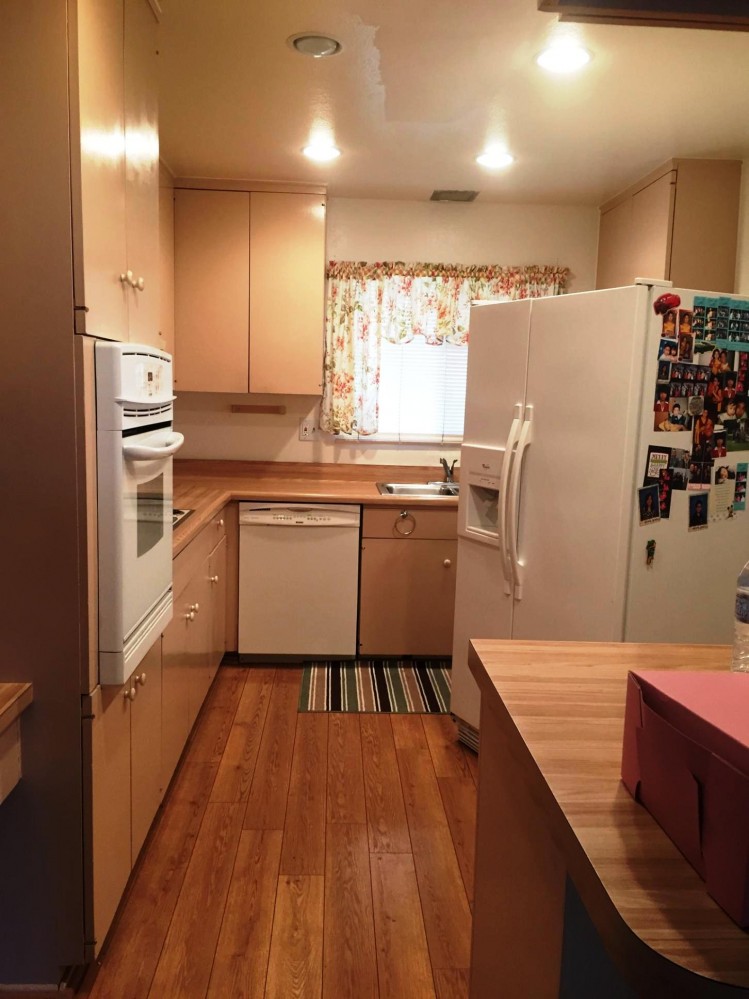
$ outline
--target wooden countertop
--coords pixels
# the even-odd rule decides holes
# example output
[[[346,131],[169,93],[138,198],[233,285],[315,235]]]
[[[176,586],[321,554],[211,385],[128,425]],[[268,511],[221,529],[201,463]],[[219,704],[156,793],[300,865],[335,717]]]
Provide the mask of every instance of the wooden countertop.
[[[749,987],[749,937],[708,897],[704,883],[645,809],[634,801],[619,781],[627,671],[656,668],[727,670],[730,658],[730,647],[601,643],[558,643],[474,640],[469,656],[471,670],[482,691],[482,734],[485,710],[490,712],[513,759],[521,762],[525,782],[566,862],[569,875],[608,950],[626,960],[642,960],[641,942],[650,950],[692,973],[727,984]],[[688,986],[680,995],[694,994]]]
[[[438,480],[442,478],[441,468],[431,466],[342,465],[326,463],[289,463],[183,460],[174,462],[174,508],[195,510],[175,530],[173,538],[173,552],[176,556],[228,502],[235,500],[266,500],[271,501],[349,503],[396,507],[457,508],[457,497],[422,500],[380,495],[375,484],[382,481],[415,482]]]
[[[0,683],[0,733],[6,730],[33,701],[33,688],[31,683]]]

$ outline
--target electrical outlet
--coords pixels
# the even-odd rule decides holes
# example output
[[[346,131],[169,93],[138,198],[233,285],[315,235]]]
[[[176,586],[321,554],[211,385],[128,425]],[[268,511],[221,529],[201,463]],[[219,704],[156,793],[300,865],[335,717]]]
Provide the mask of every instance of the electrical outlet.
[[[301,419],[299,425],[299,441],[309,441],[317,438],[318,429],[315,421],[312,416],[308,416]]]

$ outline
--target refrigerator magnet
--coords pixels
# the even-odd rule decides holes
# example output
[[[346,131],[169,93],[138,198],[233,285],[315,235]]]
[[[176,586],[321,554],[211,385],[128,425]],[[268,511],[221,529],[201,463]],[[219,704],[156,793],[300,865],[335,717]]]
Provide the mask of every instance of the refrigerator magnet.
[[[643,487],[656,486],[659,480],[659,474],[662,469],[668,468],[671,454],[671,449],[667,447],[661,447],[657,445],[649,445],[648,449]]]
[[[656,484],[638,489],[639,517],[639,522],[641,526],[660,520],[660,515],[658,495],[658,485]]]
[[[744,511],[746,508],[747,475],[749,474],[749,463],[737,463],[736,469],[736,473],[734,503],[734,511]]]
[[[688,514],[688,530],[692,531],[706,529],[708,525],[708,506],[709,494],[700,494],[689,497]]]
[[[659,476],[658,492],[659,498],[659,513],[661,519],[668,519],[670,515],[671,501],[673,485],[674,471],[672,468],[661,469]]]

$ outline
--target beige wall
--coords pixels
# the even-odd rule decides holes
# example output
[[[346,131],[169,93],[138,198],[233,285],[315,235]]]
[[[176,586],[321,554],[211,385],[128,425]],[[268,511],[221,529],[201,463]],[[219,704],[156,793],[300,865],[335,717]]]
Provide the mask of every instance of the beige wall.
[[[394,260],[457,263],[494,263],[502,265],[557,264],[571,268],[570,291],[582,291],[594,288],[599,210],[589,207],[456,204],[330,198],[328,202],[328,258],[342,260]],[[231,403],[248,402],[246,396],[181,393],[176,405],[176,426],[187,438],[181,457],[253,460],[313,461],[404,464],[437,464],[439,457],[457,457],[457,448],[395,445],[382,446],[334,443],[325,435],[311,442],[298,441],[299,420],[317,409],[314,397],[252,397],[252,401],[282,403],[288,407],[285,417],[229,413]]]

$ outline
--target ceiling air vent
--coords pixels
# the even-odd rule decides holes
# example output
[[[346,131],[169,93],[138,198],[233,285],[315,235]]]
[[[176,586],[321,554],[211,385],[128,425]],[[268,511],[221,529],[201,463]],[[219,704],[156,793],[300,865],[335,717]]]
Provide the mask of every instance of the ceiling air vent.
[[[462,190],[434,190],[430,198],[433,201],[446,202],[471,202],[475,200],[479,193],[478,191]]]

